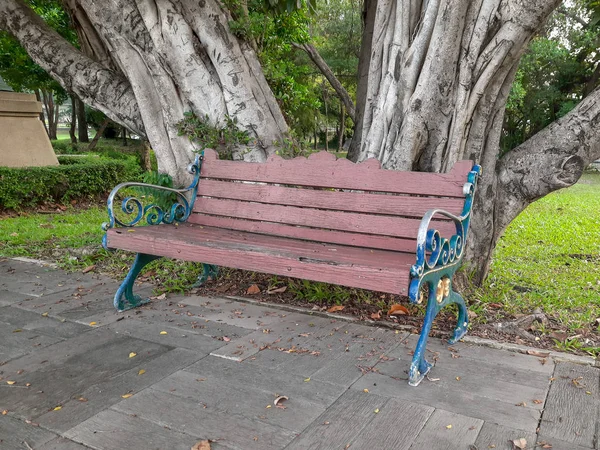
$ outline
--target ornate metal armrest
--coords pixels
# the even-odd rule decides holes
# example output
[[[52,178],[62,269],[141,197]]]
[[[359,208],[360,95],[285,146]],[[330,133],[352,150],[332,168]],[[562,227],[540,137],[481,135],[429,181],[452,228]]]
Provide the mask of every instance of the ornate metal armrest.
[[[420,303],[422,299],[420,292],[422,283],[430,273],[444,271],[450,276],[457,270],[462,259],[465,247],[471,215],[476,185],[481,169],[477,164],[468,174],[467,181],[463,187],[465,198],[462,214],[458,216],[441,209],[432,209],[425,214],[421,221],[417,236],[416,262],[411,268],[411,281],[409,289],[409,296],[412,303]],[[430,224],[435,215],[445,216],[453,221],[457,232],[449,238],[443,238],[438,230],[430,228]]]
[[[135,182],[128,182],[117,185],[110,194],[107,201],[109,220],[101,225],[105,231],[116,226],[127,227],[132,227],[143,221],[144,217],[149,225],[156,225],[162,223],[171,224],[175,222],[185,222],[191,213],[197,192],[203,153],[195,158],[194,162],[189,165],[187,169],[194,177],[192,182],[186,189],[174,189],[161,186]],[[133,187],[140,187],[146,190],[154,190],[158,192],[173,194],[176,199],[172,205],[167,207],[153,203],[145,206],[139,199],[129,196],[121,200],[121,209],[128,217],[133,219],[128,221],[122,220],[115,215],[114,206],[114,198],[120,190]]]

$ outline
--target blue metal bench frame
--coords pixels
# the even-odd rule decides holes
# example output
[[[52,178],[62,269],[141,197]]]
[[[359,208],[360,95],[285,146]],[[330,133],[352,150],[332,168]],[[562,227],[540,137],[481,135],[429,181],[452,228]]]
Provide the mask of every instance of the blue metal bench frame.
[[[464,253],[470,222],[476,185],[482,169],[476,164],[469,173],[463,189],[465,201],[462,213],[459,217],[441,209],[429,210],[422,219],[417,236],[416,262],[411,269],[411,280],[409,288],[409,298],[412,303],[419,304],[423,303],[425,287],[428,292],[425,319],[409,371],[409,385],[416,386],[421,382],[433,366],[425,357],[427,340],[435,317],[446,306],[453,304],[458,305],[458,322],[449,344],[457,342],[466,334],[468,327],[468,316],[465,301],[452,287],[452,277],[460,266]],[[200,179],[203,156],[202,152],[188,168],[188,172],[194,176],[192,183],[185,189],[175,189],[141,183],[122,183],[115,187],[108,198],[108,208],[109,222],[102,224],[104,231],[116,227],[132,227],[145,220],[148,225],[182,223],[186,221],[192,211]],[[114,306],[119,312],[134,308],[150,301],[132,293],[134,282],[144,266],[161,256],[138,253],[130,270],[114,297]],[[141,187],[174,194],[177,199],[166,211],[157,204],[144,205],[136,198],[128,196],[121,201],[121,211],[127,215],[135,215],[132,220],[126,221],[117,218],[114,211],[114,201],[118,191],[133,187]],[[430,228],[430,223],[434,216],[442,216],[453,221],[457,233],[449,238],[443,238],[437,230]],[[203,284],[207,279],[217,277],[218,266],[203,264],[203,270],[195,286]],[[103,238],[103,247],[108,250],[107,243],[105,234]]]

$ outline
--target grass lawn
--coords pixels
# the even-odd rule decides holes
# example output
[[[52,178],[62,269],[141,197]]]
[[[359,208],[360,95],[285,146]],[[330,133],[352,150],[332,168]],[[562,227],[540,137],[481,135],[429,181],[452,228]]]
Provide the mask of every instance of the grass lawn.
[[[507,315],[528,314],[538,307],[551,316],[573,339],[556,342],[557,347],[564,350],[577,350],[595,354],[600,353],[600,348],[588,344],[585,338],[577,338],[578,334],[592,331],[596,336],[600,331],[600,238],[600,173],[585,175],[575,186],[554,193],[530,205],[508,228],[496,249],[490,274],[484,286],[467,295],[471,308],[478,316],[474,322],[479,324],[506,318]],[[106,208],[92,207],[84,210],[71,209],[51,214],[25,213],[19,216],[0,219],[0,256],[23,256],[56,260],[65,268],[78,269],[97,263],[122,273],[128,269],[131,256],[120,253],[108,253],[101,248],[101,223],[107,220]],[[181,291],[190,285],[199,272],[198,264],[164,261],[148,266],[163,291]],[[310,286],[303,290],[305,298],[314,288]]]

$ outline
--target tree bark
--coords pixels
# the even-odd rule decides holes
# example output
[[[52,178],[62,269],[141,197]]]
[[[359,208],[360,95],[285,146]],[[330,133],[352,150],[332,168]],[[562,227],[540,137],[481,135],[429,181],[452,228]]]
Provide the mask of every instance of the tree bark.
[[[78,127],[78,131],[79,141],[83,143],[89,143],[88,125],[86,116],[85,105],[83,101],[77,97],[76,100],[77,117]]]
[[[516,209],[510,212],[499,207],[514,191],[497,198],[495,193],[503,191],[507,179],[498,177],[499,141],[506,103],[519,61],[529,41],[560,2],[556,0],[428,0],[367,0],[364,5],[365,27],[360,63],[355,132],[348,157],[356,161],[376,156],[387,169],[438,172],[447,171],[459,159],[470,159],[484,167],[476,197],[467,257],[479,282],[485,276],[492,251],[502,230],[517,210],[521,210],[529,203],[515,201]],[[544,158],[545,170],[551,170],[558,163],[556,158]]]
[[[150,153],[151,148],[149,142],[145,140],[144,140],[141,146],[140,147],[140,157],[143,169],[148,172],[152,170],[152,166],[151,162]]]
[[[77,144],[77,138],[75,133],[77,118],[77,113],[76,108],[77,104],[77,100],[75,95],[71,94],[70,96],[71,102],[71,118],[69,130],[70,139],[72,144]]]

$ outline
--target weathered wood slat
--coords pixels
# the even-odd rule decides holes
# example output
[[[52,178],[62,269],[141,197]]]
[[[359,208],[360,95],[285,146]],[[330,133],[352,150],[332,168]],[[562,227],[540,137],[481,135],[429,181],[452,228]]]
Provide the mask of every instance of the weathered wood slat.
[[[351,233],[341,231],[310,228],[267,222],[252,221],[227,217],[211,216],[200,214],[192,214],[188,220],[189,223],[205,226],[225,228],[235,230],[279,236],[304,240],[322,242],[352,246],[403,252],[416,252],[416,235],[411,239],[392,238],[393,237]]]
[[[285,160],[277,156],[271,156],[266,164],[256,163],[241,164],[235,161],[221,161],[213,150],[207,149],[204,156],[205,161],[202,168],[202,178],[209,178],[261,182],[299,186],[323,187],[381,192],[390,192],[402,194],[427,195],[464,198],[462,190],[468,172],[473,165],[471,161],[461,161],[456,164],[451,172],[446,174],[438,174],[414,172],[402,172],[380,169],[378,162],[370,160],[357,165],[346,159],[335,159],[335,155],[324,152],[311,155],[308,159],[302,157],[289,160]]]
[[[352,192],[335,191],[277,186],[273,185],[240,183],[207,179],[200,182],[198,190],[198,197],[202,196],[262,203],[353,212],[380,214],[409,217],[420,218],[430,209],[441,208],[458,215],[462,212],[464,200],[459,198],[421,197]],[[195,210],[201,211],[199,198]]]
[[[322,261],[328,263],[353,264],[402,270],[407,270],[414,261],[414,256],[403,253],[343,246],[312,242],[306,242],[274,236],[262,235],[211,227],[200,227],[192,225],[180,225],[167,232],[171,236],[179,240],[210,247],[221,246],[242,250],[261,252],[275,252],[291,257]],[[151,239],[161,237],[166,231],[156,227],[139,228]]]
[[[152,233],[157,227],[142,227],[131,233],[117,231],[113,229],[108,231],[108,246],[141,253],[149,253],[168,257],[231,267],[240,269],[293,277],[385,292],[406,294],[408,285],[409,273],[408,269],[410,255],[403,254],[408,268],[404,270],[362,265],[359,258],[356,263],[337,262],[333,259],[325,261],[312,258],[309,252],[300,253],[264,248],[245,246],[238,243],[218,242],[203,242],[186,235],[184,240],[181,236],[180,228],[174,227],[168,232]],[[375,253],[375,250],[364,249],[365,255]],[[403,253],[396,253],[401,259]],[[392,252],[377,251],[383,254]]]
[[[420,220],[387,216],[378,216],[366,214],[324,210],[248,202],[201,197],[196,200],[196,210],[211,215],[240,218],[244,219],[311,227],[358,233],[407,238],[415,238],[420,224]],[[454,226],[448,222],[435,221],[431,223],[435,227],[449,233],[455,232]]]

